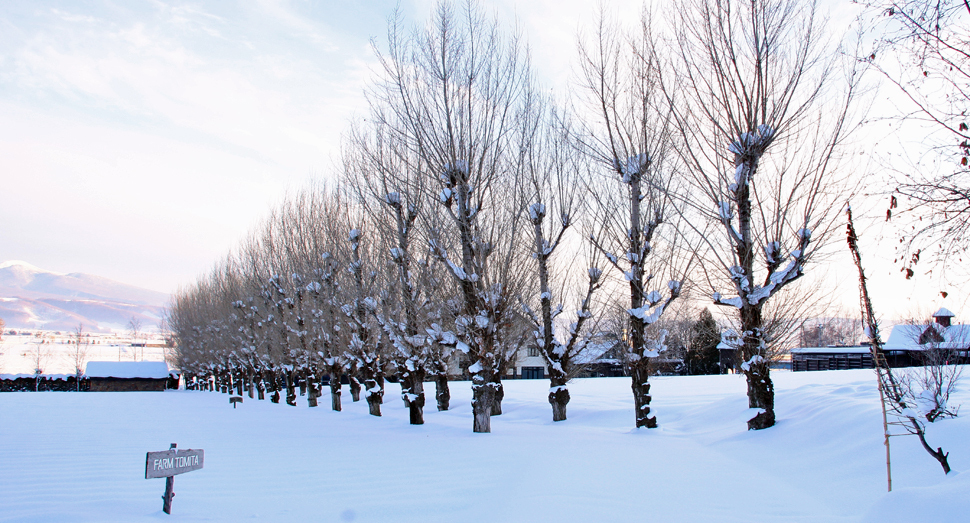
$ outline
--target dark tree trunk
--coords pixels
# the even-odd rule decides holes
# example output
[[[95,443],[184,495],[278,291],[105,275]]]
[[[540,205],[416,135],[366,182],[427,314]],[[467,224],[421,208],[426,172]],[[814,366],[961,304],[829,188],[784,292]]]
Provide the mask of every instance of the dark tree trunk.
[[[435,377],[436,391],[435,398],[436,396],[437,407],[438,411],[445,411],[449,410],[450,404],[450,390],[447,376],[444,374],[440,374]]]
[[[264,373],[260,372],[256,374],[256,380],[257,396],[259,400],[265,400],[265,392],[266,388],[263,374]]]
[[[360,401],[361,385],[355,376],[349,376],[349,386],[352,397],[352,401],[355,402]]]
[[[553,414],[553,422],[567,420],[567,405],[570,399],[569,391],[566,386],[566,380],[561,378],[554,378],[550,380],[551,382],[551,388],[548,396],[548,400],[551,405]]]
[[[330,383],[332,410],[335,411],[341,411],[341,389],[342,385],[341,384],[340,375],[332,373],[331,372]]]
[[[762,319],[760,306],[748,306],[741,309],[743,340],[740,367],[746,377],[749,402],[749,408],[762,409],[756,416],[747,421],[748,430],[759,430],[772,427],[775,423],[773,382],[770,377],[770,369],[768,360],[763,357],[764,336],[762,329]]]
[[[494,389],[494,392],[491,413],[492,416],[497,416],[502,414],[502,401],[504,398],[504,388],[501,382],[500,375],[496,374],[491,383]]]
[[[635,403],[636,427],[655,428],[658,426],[657,421],[655,416],[650,416],[650,408],[651,396],[649,395],[650,385],[648,381],[649,371],[649,359],[645,358],[641,358],[631,364],[631,375],[632,387]]]
[[[320,391],[316,376],[313,374],[307,374],[305,380],[308,390],[308,403],[309,407],[318,407],[318,398],[320,395]]]
[[[254,387],[255,385],[253,377],[253,373],[251,368],[247,368],[246,372],[246,376],[247,392],[250,399],[254,399],[255,395]]]
[[[271,402],[279,404],[280,400],[279,387],[279,383],[277,375],[274,370],[267,371],[268,377],[267,383],[269,384],[271,394],[270,397]]]
[[[426,401],[424,389],[424,373],[420,371],[411,371],[408,378],[410,391],[410,397],[404,396],[409,409],[410,419],[410,424],[415,425],[419,425],[424,424],[423,411]]]
[[[423,410],[426,400],[424,390],[423,382],[417,382],[413,388],[411,393],[415,396],[409,401],[410,424],[415,425],[420,425],[424,424],[423,414]]]
[[[775,424],[775,415],[773,407],[774,393],[772,381],[769,374],[769,367],[767,361],[750,365],[750,370],[745,371],[748,391],[749,407],[763,409],[756,416],[748,421],[747,425],[749,430],[758,430],[768,428]]]
[[[376,379],[378,386],[380,390],[380,396],[379,398],[380,404],[383,404],[383,399],[385,388],[385,378],[382,370],[378,367],[375,372],[376,372]]]
[[[473,432],[478,433],[490,433],[490,419],[493,407],[493,403],[495,392],[494,386],[479,372],[472,376],[472,384],[473,396],[472,403],[474,420],[473,423]]]
[[[291,406],[296,406],[296,390],[294,385],[295,377],[295,373],[291,372],[288,372],[284,374],[286,392],[286,403]]]
[[[244,380],[243,378],[244,374],[241,370],[237,370],[234,374],[234,379],[236,387],[236,395],[242,397],[244,392]]]
[[[404,375],[399,378],[399,383],[401,387],[401,395],[405,408],[410,408],[410,402],[408,396],[411,392],[411,387],[408,383],[410,379],[409,375]]]
[[[365,393],[370,415],[377,416],[381,416],[381,408],[383,393],[383,388],[380,387],[376,379],[365,379],[364,384],[366,388]]]

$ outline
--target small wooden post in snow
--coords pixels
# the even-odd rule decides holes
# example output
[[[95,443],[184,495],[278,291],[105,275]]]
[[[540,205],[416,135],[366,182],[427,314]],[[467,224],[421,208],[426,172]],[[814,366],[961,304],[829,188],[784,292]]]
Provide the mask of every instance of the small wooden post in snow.
[[[163,502],[163,511],[167,514],[171,514],[171,507],[174,496],[174,476],[168,476],[166,479],[166,486],[164,495],[162,496]],[[170,449],[175,449],[178,445],[175,443],[171,443]]]
[[[204,464],[204,451],[200,449],[194,449],[176,450],[178,444],[172,443],[168,451],[148,452],[146,456],[146,479],[166,477],[165,493],[162,497],[163,501],[163,511],[167,514],[171,514],[172,501],[174,497],[174,475],[201,469]]]

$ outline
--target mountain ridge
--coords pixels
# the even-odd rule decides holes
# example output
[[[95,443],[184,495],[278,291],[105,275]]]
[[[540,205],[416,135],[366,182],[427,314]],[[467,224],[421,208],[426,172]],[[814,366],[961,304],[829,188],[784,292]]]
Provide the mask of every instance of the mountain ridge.
[[[164,316],[170,298],[167,294],[119,282],[100,276],[77,272],[69,273],[59,273],[42,269],[23,261],[16,260],[0,263],[0,318],[4,318],[7,328],[22,328],[53,330],[70,330],[83,323],[87,331],[98,331],[123,330],[132,318],[138,319],[146,330],[152,330]]]

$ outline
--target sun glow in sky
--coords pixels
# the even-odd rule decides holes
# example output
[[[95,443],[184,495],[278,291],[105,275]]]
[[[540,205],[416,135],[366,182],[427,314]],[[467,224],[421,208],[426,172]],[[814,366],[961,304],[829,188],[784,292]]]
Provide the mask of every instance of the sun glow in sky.
[[[394,1],[131,2],[96,0],[84,2],[5,2],[0,5],[0,176],[0,260],[21,259],[51,271],[90,273],[168,293],[192,281],[227,253],[289,191],[296,190],[312,178],[328,179],[335,172],[342,131],[367,109],[363,91],[377,66],[369,42],[381,43]],[[592,2],[504,1],[485,3],[511,26],[516,23],[530,45],[534,64],[543,83],[560,94],[568,90],[578,29],[593,19],[596,7]],[[880,293],[912,302],[927,303],[940,290],[904,282],[885,258],[870,271]],[[432,1],[401,1],[400,9],[406,23],[423,23],[431,9]],[[832,284],[854,298],[856,281],[850,268],[836,269]],[[641,3],[626,1],[610,6],[619,18],[637,19]],[[923,307],[945,305],[959,314],[966,299],[966,292],[957,298]],[[846,2],[833,1],[836,22],[847,13]],[[872,236],[893,241],[885,232],[873,230]],[[875,257],[892,258],[890,248]]]

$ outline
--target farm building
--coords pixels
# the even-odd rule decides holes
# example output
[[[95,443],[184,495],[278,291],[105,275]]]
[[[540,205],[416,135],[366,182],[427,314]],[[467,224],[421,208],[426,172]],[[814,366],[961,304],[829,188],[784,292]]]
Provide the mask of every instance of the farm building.
[[[89,390],[93,392],[128,391],[162,391],[168,388],[177,388],[178,377],[170,372],[166,363],[157,361],[125,362],[93,361],[87,364],[85,374],[89,382]]]
[[[883,347],[883,352],[890,367],[905,367],[922,365],[931,351],[946,351],[948,362],[959,363],[967,363],[970,346],[970,325],[952,325],[953,312],[942,308],[933,315],[934,322],[927,324],[901,324],[893,326],[889,336]],[[853,346],[797,348],[791,350],[792,364],[792,371],[834,370],[868,368],[873,367],[870,345]]]

